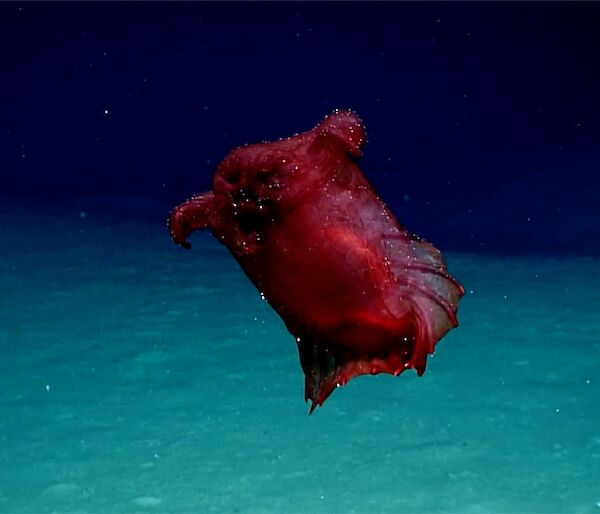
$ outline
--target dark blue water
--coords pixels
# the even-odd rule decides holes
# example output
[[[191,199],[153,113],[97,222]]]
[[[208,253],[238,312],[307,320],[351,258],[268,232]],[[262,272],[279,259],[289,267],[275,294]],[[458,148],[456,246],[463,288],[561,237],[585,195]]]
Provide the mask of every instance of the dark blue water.
[[[600,512],[600,482],[600,260],[600,78],[594,63],[600,49],[599,4],[47,4],[0,4],[0,292],[0,512]],[[337,392],[309,418],[303,398],[303,380],[294,340],[228,254],[208,233],[192,235],[194,249],[188,253],[170,243],[164,222],[172,206],[208,187],[217,163],[235,145],[272,139],[309,129],[335,107],[353,108],[363,117],[370,137],[360,166],[404,224],[443,249],[450,271],[467,287],[459,312],[460,327],[440,341],[424,375],[359,377]]]

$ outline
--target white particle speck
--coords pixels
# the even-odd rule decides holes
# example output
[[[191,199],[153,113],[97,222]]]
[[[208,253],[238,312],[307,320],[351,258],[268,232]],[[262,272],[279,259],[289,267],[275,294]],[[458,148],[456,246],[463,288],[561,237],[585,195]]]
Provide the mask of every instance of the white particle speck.
[[[107,108],[106,107],[103,111],[104,114],[107,115],[110,113],[109,109]]]
[[[46,391],[49,392],[50,390],[50,386],[51,385],[47,384],[45,386]]]

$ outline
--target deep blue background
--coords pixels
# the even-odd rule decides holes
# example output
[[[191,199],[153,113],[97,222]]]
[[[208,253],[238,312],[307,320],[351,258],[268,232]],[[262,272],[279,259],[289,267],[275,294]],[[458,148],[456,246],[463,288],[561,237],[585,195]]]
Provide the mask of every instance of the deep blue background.
[[[65,4],[4,3],[0,5],[0,192],[19,203],[62,201],[84,208],[143,215],[163,222],[169,207],[194,193],[208,188],[214,167],[229,150],[240,144],[281,137],[310,128],[334,108],[353,108],[364,118],[370,138],[361,164],[369,178],[407,226],[443,248],[508,253],[576,253],[600,255],[600,3],[502,4],[315,3]],[[134,195],[128,210],[123,195]]]

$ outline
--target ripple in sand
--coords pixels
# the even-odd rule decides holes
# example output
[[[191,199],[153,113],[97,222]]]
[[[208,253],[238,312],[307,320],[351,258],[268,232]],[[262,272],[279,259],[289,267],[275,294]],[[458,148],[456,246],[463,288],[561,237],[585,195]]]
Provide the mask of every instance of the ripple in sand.
[[[162,503],[162,499],[152,496],[141,496],[134,499],[133,502],[140,506],[145,507],[151,507],[156,506]]]
[[[74,494],[78,492],[80,488],[77,484],[73,483],[56,483],[44,489],[44,494],[48,496],[58,498]]]

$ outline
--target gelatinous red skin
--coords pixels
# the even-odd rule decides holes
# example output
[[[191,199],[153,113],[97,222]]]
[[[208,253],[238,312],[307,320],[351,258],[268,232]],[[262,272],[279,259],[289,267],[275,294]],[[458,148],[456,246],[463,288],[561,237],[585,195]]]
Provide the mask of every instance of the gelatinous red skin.
[[[399,374],[407,368],[415,368],[420,376],[425,371],[427,353],[433,353],[436,342],[451,328],[457,326],[456,309],[464,288],[448,274],[441,253],[433,246],[408,232],[379,198],[356,164],[366,137],[363,124],[351,111],[335,111],[309,132],[274,142],[239,147],[226,156],[214,175],[212,190],[194,197],[173,209],[169,224],[172,237],[180,245],[190,248],[187,238],[193,231],[207,227],[228,248],[257,288],[280,316],[297,341],[301,364],[305,374],[305,398],[312,401],[311,410],[322,404],[335,388],[358,375],[384,373]]]

